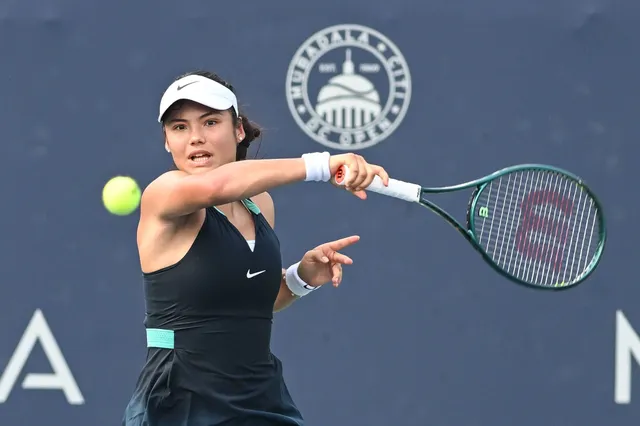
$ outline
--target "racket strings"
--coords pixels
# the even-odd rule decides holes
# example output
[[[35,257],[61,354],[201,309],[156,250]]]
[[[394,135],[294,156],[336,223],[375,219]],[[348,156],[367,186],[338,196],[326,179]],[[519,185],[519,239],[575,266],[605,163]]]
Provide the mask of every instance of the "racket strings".
[[[589,269],[598,249],[600,241],[600,215],[596,203],[578,183],[557,172],[529,170],[507,174],[486,185],[477,196],[475,206],[474,231],[480,244],[497,265],[510,274],[526,282],[548,286],[563,286],[576,280]]]

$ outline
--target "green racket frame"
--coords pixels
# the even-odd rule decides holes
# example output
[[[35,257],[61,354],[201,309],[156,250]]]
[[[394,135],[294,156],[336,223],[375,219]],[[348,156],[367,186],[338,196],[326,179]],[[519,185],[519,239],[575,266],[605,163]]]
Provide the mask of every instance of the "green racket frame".
[[[420,204],[438,214],[462,234],[492,268],[504,277],[520,284],[538,289],[553,290],[562,290],[573,287],[582,282],[596,269],[601,259],[606,241],[606,229],[604,215],[601,203],[595,194],[584,182],[581,178],[567,171],[557,167],[539,164],[523,164],[505,168],[479,179],[456,185],[436,188],[421,187],[419,200]],[[578,278],[569,283],[558,283],[554,285],[546,286],[533,284],[522,280],[507,272],[493,261],[489,255],[479,243],[474,232],[477,202],[485,187],[493,181],[508,174],[528,170],[535,171],[535,170],[559,173],[577,183],[583,190],[587,192],[594,202],[598,211],[599,237],[599,242],[594,253],[594,257],[585,270]],[[464,226],[438,205],[426,198],[426,194],[453,192],[471,188],[476,187],[467,208],[467,227]]]
[[[491,267],[505,278],[528,287],[547,290],[562,290],[573,287],[582,282],[594,271],[600,262],[606,241],[606,230],[604,214],[601,203],[595,194],[584,182],[581,178],[563,169],[553,166],[541,164],[521,164],[508,167],[497,171],[484,177],[461,184],[451,186],[431,188],[390,178],[387,187],[377,175],[366,190],[411,202],[417,203],[429,209],[443,218],[452,226],[461,233]],[[541,171],[557,173],[573,181],[590,196],[597,209],[599,229],[599,241],[595,251],[593,260],[588,264],[584,272],[571,282],[564,282],[553,285],[541,285],[525,281],[507,272],[497,264],[479,243],[475,234],[475,224],[477,202],[485,187],[493,181],[506,175],[522,171]],[[454,192],[475,187],[467,207],[467,227],[463,225],[443,209],[427,198],[427,194]],[[334,182],[338,185],[345,185],[348,180],[348,167],[344,165],[339,167],[333,178]]]

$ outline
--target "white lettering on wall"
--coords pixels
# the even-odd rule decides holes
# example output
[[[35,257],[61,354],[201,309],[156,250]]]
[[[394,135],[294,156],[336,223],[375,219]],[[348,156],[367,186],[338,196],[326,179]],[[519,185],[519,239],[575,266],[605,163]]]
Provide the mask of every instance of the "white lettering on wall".
[[[618,310],[616,314],[615,356],[615,384],[614,399],[617,404],[629,404],[631,401],[632,379],[632,359],[635,363],[640,364],[640,337],[629,322],[622,311]]]
[[[0,404],[6,402],[11,392],[35,346],[39,341],[54,373],[27,373],[22,383],[22,389],[57,390],[62,390],[69,404],[76,405],[84,404],[84,398],[77,384],[49,326],[42,312],[38,308],[32,317],[4,371],[0,379]]]

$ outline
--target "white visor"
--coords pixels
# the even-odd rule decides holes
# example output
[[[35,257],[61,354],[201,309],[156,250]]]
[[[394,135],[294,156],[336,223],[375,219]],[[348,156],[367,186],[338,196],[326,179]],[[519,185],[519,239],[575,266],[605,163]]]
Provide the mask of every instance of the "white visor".
[[[158,121],[161,122],[162,117],[169,108],[176,102],[180,100],[189,100],[217,110],[223,111],[233,107],[237,115],[239,115],[236,97],[230,89],[208,78],[196,75],[191,75],[176,81],[169,86],[163,95],[160,103]]]

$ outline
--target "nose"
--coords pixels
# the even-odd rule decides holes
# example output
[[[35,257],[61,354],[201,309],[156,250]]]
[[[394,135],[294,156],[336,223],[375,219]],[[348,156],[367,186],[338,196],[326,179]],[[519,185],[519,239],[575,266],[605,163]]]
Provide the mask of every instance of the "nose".
[[[198,129],[193,129],[190,136],[190,142],[189,140],[190,145],[199,145],[204,143],[204,137],[202,132]]]

